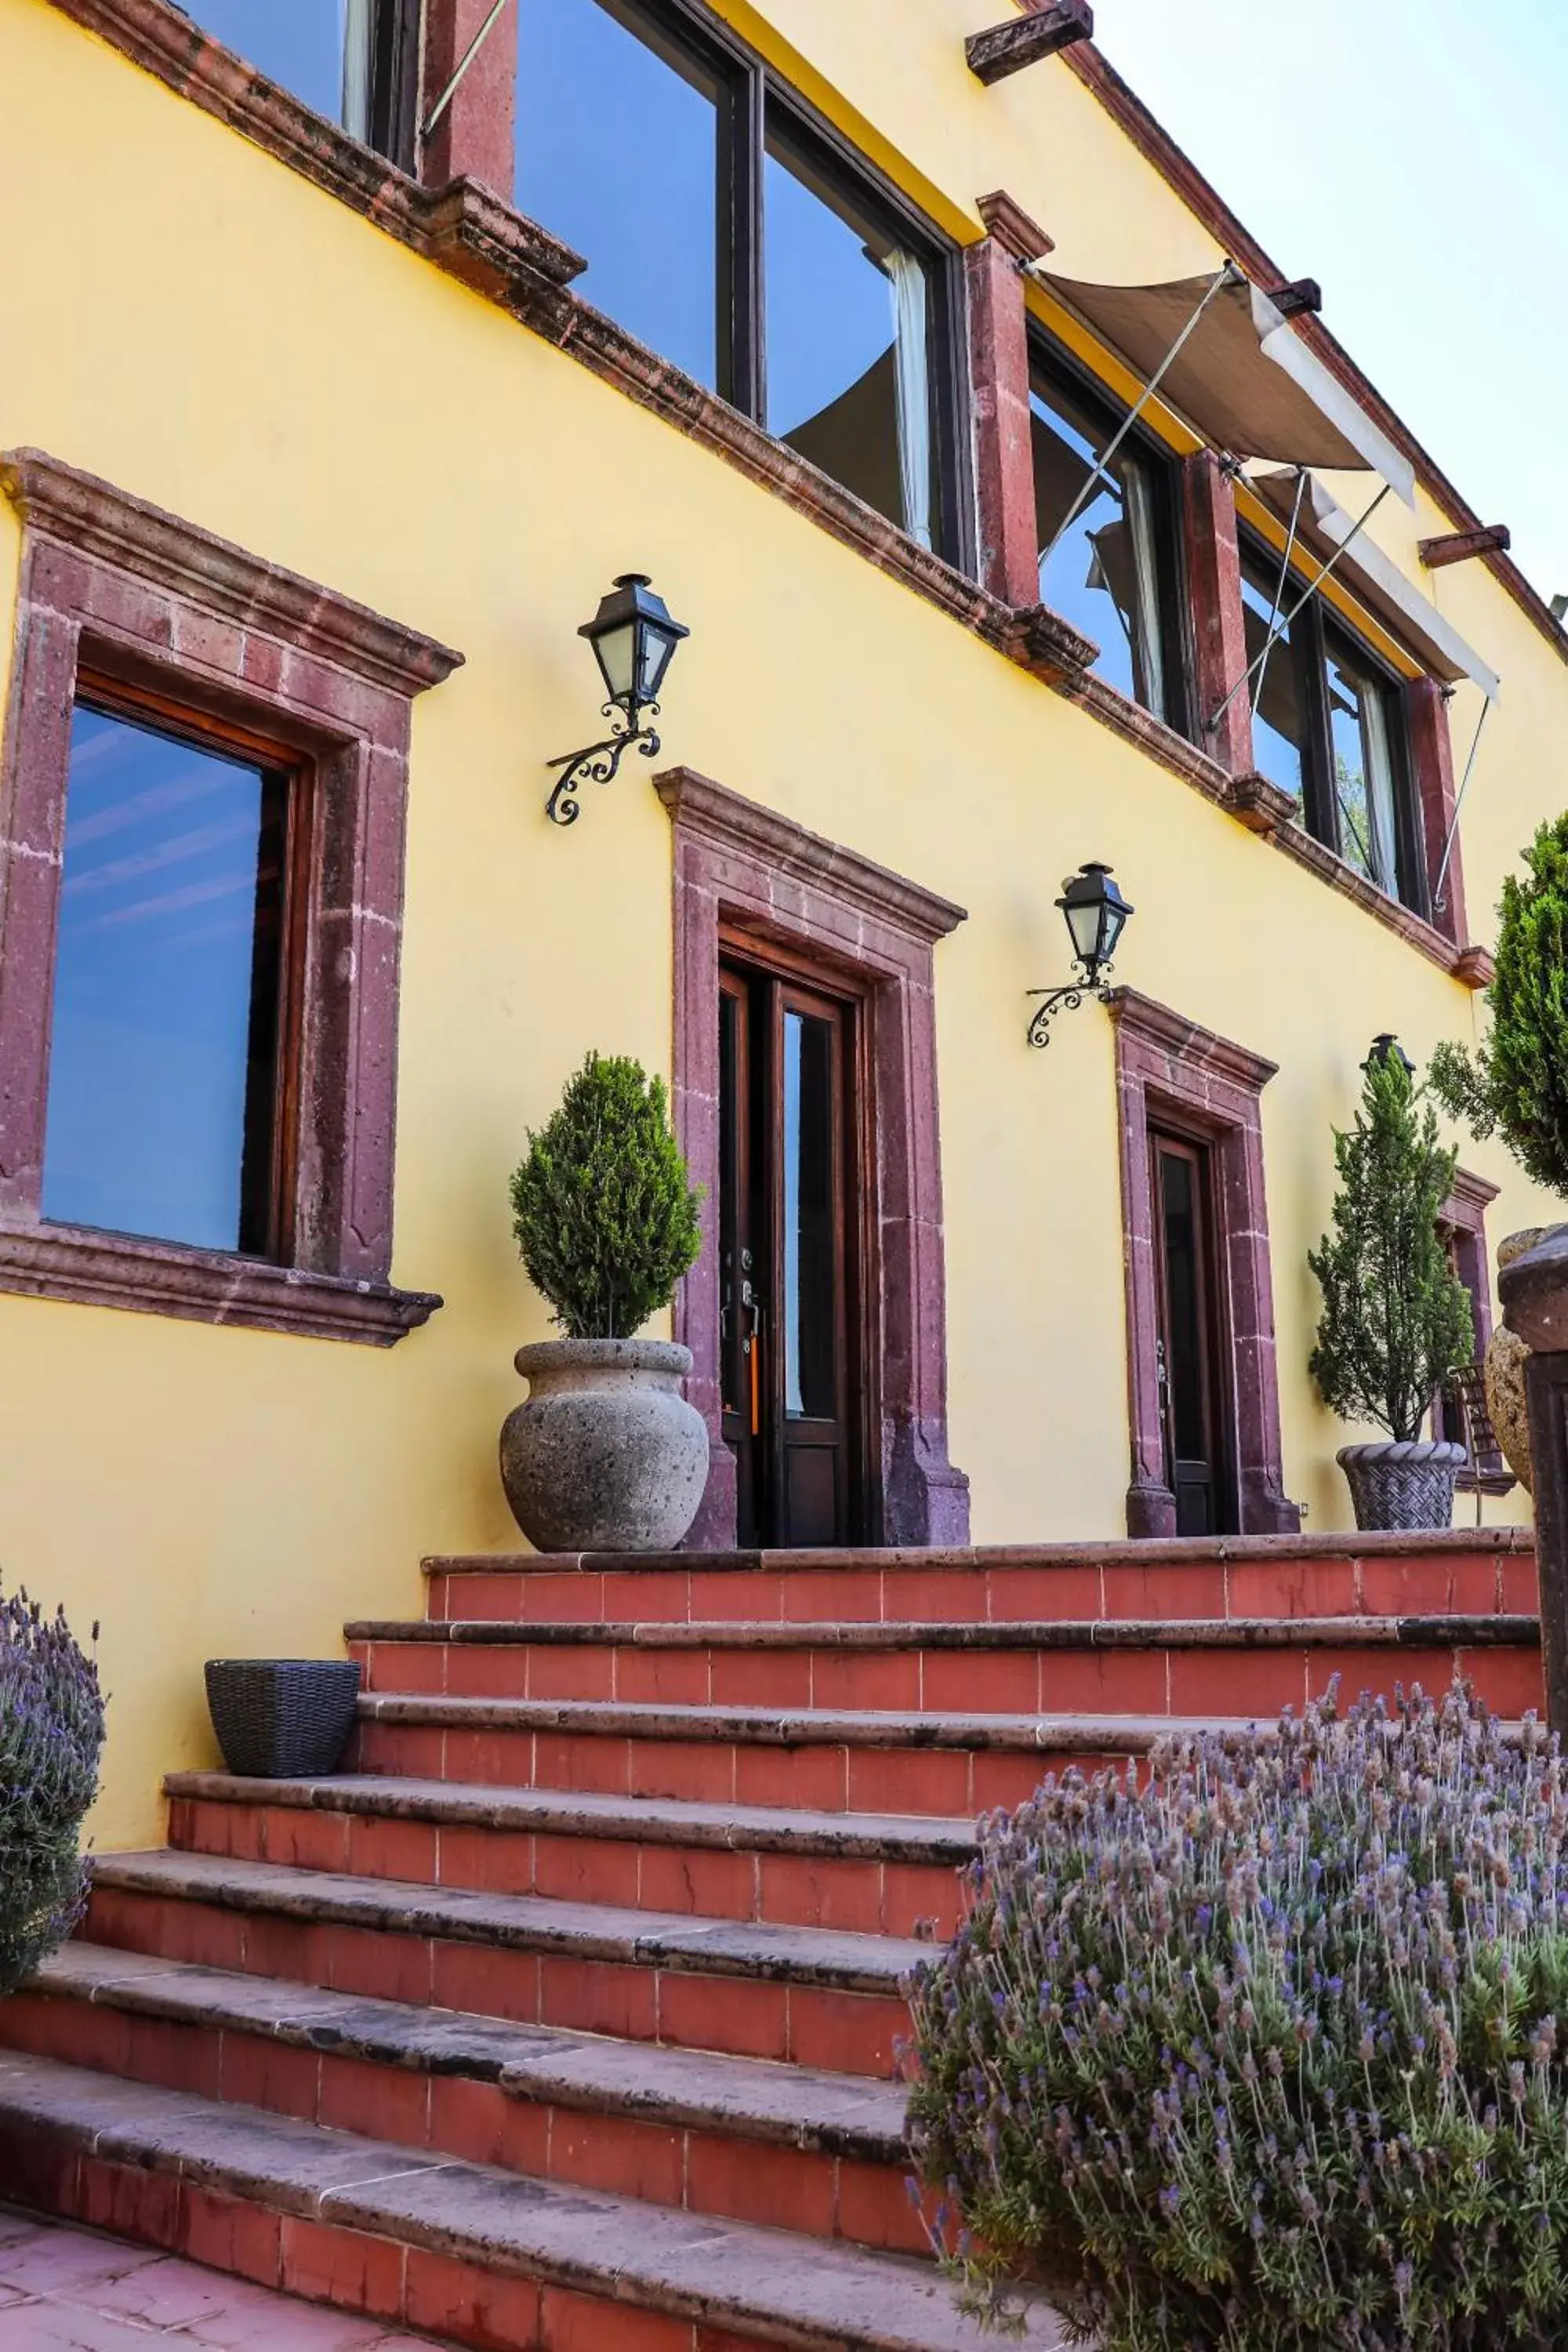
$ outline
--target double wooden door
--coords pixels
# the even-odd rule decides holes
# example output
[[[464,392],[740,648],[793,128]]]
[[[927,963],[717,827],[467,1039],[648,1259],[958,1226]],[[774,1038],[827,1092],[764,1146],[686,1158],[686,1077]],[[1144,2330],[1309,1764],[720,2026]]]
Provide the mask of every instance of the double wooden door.
[[[865,1377],[859,1335],[862,1285],[858,1233],[859,1102],[856,1079],[858,1008],[778,971],[727,961],[721,971],[720,1226],[723,1432],[739,1465],[738,1540],[745,1547],[831,1546],[865,1539],[860,1431]]]
[[[1199,1536],[1237,1531],[1228,1381],[1229,1339],[1218,1277],[1213,1158],[1207,1147],[1170,1135],[1150,1134],[1157,1273],[1157,1354],[1166,1482],[1175,1497],[1177,1535]]]

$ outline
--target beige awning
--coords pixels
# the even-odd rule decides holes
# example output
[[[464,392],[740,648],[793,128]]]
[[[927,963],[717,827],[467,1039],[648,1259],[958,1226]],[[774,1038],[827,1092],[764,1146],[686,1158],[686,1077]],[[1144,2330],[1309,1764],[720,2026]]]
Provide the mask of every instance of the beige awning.
[[[1297,334],[1272,301],[1230,264],[1227,278],[1160,382],[1159,394],[1212,447],[1234,456],[1340,470],[1372,468],[1413,508],[1415,478],[1411,464]],[[1037,267],[1032,274],[1147,383],[1161,368],[1215,282],[1213,275],[1148,286],[1111,286],[1079,281]]]
[[[1298,541],[1320,563],[1337,554],[1333,574],[1432,672],[1450,684],[1468,677],[1492,701],[1501,693],[1499,677],[1455,630],[1437,608],[1363,532],[1358,535],[1356,520],[1309,474],[1297,525]],[[1288,525],[1295,509],[1298,478],[1291,470],[1247,477],[1247,485]]]

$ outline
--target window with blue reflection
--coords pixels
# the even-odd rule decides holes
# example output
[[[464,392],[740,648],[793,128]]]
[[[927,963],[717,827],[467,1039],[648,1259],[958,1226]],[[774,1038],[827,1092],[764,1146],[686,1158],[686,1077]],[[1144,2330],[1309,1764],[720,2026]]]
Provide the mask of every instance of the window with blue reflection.
[[[186,11],[199,26],[309,105],[363,140],[369,137],[375,0],[193,0]]]
[[[1128,440],[1106,461],[1116,428],[1110,413],[1079,395],[1073,385],[1037,357],[1030,376],[1040,599],[1100,646],[1097,674],[1155,715],[1177,722],[1177,713],[1167,674],[1161,488],[1153,462]]]
[[[626,0],[520,0],[515,198],[518,208],[586,257],[589,267],[574,288],[634,335],[707,387],[729,394],[721,375],[721,332],[720,142],[725,92],[721,78]]]
[[[1388,895],[1398,896],[1397,808],[1387,688],[1350,649],[1330,637],[1325,650],[1331,748],[1332,784],[1341,856]]]
[[[1242,589],[1247,668],[1261,662],[1246,690],[1253,697],[1253,738],[1255,764],[1261,773],[1293,797],[1300,812],[1303,798],[1307,733],[1300,683],[1301,659],[1290,625],[1285,626],[1269,645],[1270,631],[1298,601],[1301,590],[1294,576],[1281,577],[1280,559],[1242,549]]]
[[[934,499],[929,268],[900,243],[898,236],[839,187],[805,145],[772,120],[767,131],[763,188],[767,377],[766,427],[929,548],[933,543]]]
[[[264,1252],[269,1240],[272,1109],[276,1064],[286,779],[85,704],[73,716],[53,1006],[42,1207],[46,1219],[220,1249]]]

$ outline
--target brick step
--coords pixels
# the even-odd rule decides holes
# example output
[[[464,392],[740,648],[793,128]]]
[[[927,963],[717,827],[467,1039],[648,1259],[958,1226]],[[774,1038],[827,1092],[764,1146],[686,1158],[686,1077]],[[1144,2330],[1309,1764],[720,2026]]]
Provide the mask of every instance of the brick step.
[[[891,2079],[897,2042],[910,2031],[900,1982],[931,1950],[925,1943],[888,1937],[691,1917],[525,1896],[505,1896],[163,1851],[100,1859],[84,1935],[96,1944],[203,1966],[646,2043],[758,2058],[849,2074]]]
[[[810,2236],[925,2254],[929,2244],[906,2189],[902,2091],[898,2085],[747,2060],[624,2043],[159,1959],[77,1942],[47,1961],[28,1988],[0,2005],[0,2047],[346,2130],[372,2130],[404,2146],[709,2215],[791,2228]]]
[[[1539,1620],[1503,1612],[1418,1617],[998,1622],[799,1623],[742,1622],[563,1623],[475,1620],[357,1622],[344,1630],[373,1693],[886,1711],[973,1710],[980,1701],[1005,1712],[1268,1717],[1321,1695],[1338,1674],[1349,1696],[1366,1689],[1391,1695],[1396,1683],[1444,1690],[1460,1672],[1497,1712],[1514,1718],[1542,1704]]]
[[[658,1555],[488,1555],[428,1558],[425,1562],[427,1616],[591,1622],[712,1620],[848,1622],[1220,1618],[1535,1613],[1538,1603],[1531,1528],[1522,1527],[1409,1535],[1354,1534],[932,1550],[841,1550]]]
[[[954,1933],[963,1907],[959,1874],[977,1853],[973,1822],[802,1811],[458,1784],[368,1775],[275,1781],[200,1772],[170,1775],[170,1846],[181,1851],[437,1886],[541,1896],[679,1915],[901,1936]]]
[[[447,2337],[483,2352],[527,2347],[530,2352],[735,2352],[760,2343],[799,2352],[982,2352],[993,2339],[957,2312],[951,2289],[928,2263],[839,2243],[804,2242],[791,2232],[721,2221],[463,2161],[437,2159],[392,2143],[22,2055],[0,2059],[0,2167],[35,2209],[97,2226],[304,2297]],[[1026,2341],[1040,2352],[1063,2341],[1047,2311],[1036,2306]]]
[[[352,1761],[362,1770],[510,1788],[552,1787],[615,1795],[806,1808],[825,1811],[889,1811],[963,1818],[1024,1802],[1047,1773],[1122,1765],[1185,1726],[1167,1717],[1058,1717],[637,1706],[602,1702],[448,1698],[373,1693],[363,1697]]]

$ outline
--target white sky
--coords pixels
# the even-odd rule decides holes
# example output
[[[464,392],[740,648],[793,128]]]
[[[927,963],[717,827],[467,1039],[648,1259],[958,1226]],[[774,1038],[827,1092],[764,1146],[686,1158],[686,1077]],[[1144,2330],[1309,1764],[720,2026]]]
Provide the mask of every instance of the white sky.
[[[1096,0],[1096,42],[1290,278],[1315,276],[1324,288],[1324,320],[1486,522],[1511,526],[1514,555],[1543,595],[1568,591],[1568,0]]]

